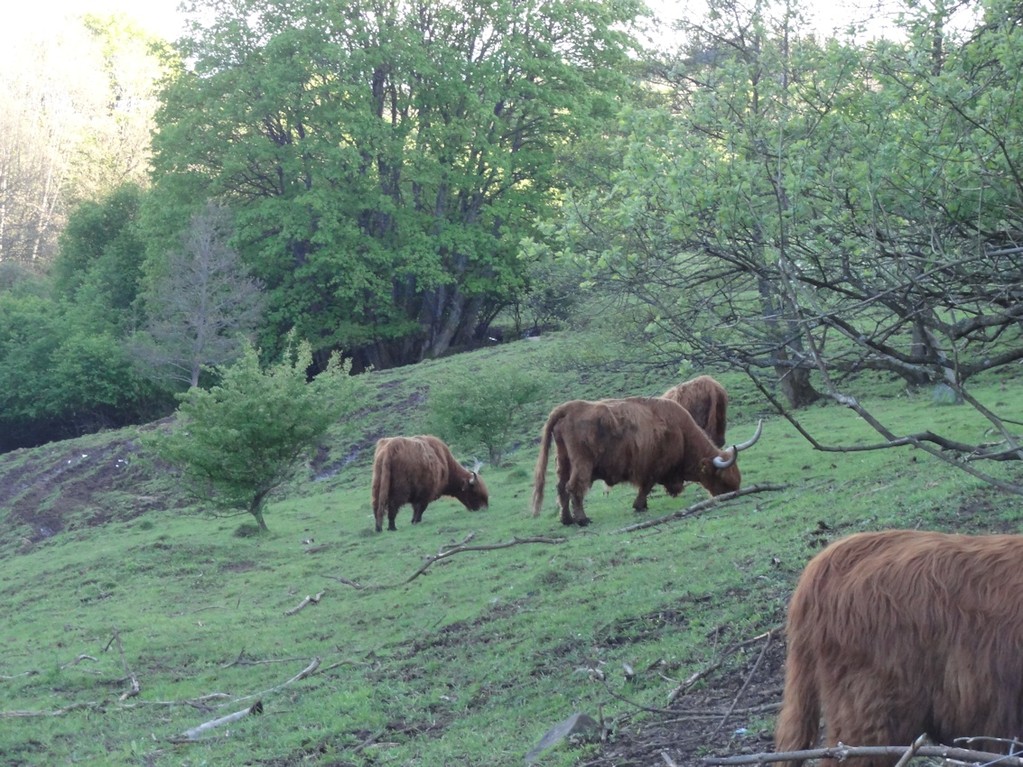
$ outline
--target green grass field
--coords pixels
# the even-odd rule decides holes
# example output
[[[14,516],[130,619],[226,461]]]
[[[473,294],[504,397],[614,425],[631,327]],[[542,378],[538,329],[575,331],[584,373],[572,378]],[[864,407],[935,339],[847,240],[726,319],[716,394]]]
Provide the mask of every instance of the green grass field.
[[[562,743],[538,755],[542,766],[598,764],[609,745],[638,735],[680,681],[713,665],[725,648],[779,625],[795,579],[810,556],[829,538],[858,530],[911,527],[969,532],[1019,530],[1023,503],[910,448],[852,453],[817,453],[739,376],[719,376],[732,394],[729,436],[745,440],[761,416],[766,422],[762,442],[739,458],[745,486],[782,485],[783,489],[752,493],[688,517],[633,531],[622,528],[676,512],[707,497],[694,485],[675,500],[656,490],[646,516],[631,512],[632,488],[594,489],[587,498],[590,528],[564,528],[557,519],[550,479],[545,514],[535,519],[528,511],[537,438],[548,409],[564,399],[659,393],[678,380],[672,373],[638,375],[600,344],[565,335],[523,341],[369,376],[374,402],[345,426],[308,475],[266,511],[270,535],[248,536],[245,517],[215,518],[184,504],[174,482],[132,451],[135,429],[0,456],[0,690],[0,762],[4,765],[519,765],[548,729],[576,711],[604,720],[609,743]],[[550,397],[525,414],[504,466],[483,468],[491,494],[490,509],[471,514],[450,498],[433,503],[415,528],[407,507],[398,515],[398,532],[375,534],[369,500],[371,446],[379,435],[420,432],[431,386],[497,364],[522,365],[550,377]],[[969,407],[935,406],[928,392],[908,393],[890,382],[877,382],[857,392],[900,433],[931,427],[965,440],[978,439],[986,427]],[[804,423],[836,443],[879,441],[849,410],[822,404],[799,414]],[[1023,421],[1023,382],[1002,377],[977,385],[974,394],[1010,418]],[[729,723],[729,730],[771,731],[770,712]],[[190,735],[192,729],[258,703],[262,710]],[[1020,482],[1020,467],[1009,463],[984,468]],[[474,448],[461,445],[455,454],[468,462]],[[54,534],[39,537],[42,520]],[[696,689],[714,686],[713,674]]]

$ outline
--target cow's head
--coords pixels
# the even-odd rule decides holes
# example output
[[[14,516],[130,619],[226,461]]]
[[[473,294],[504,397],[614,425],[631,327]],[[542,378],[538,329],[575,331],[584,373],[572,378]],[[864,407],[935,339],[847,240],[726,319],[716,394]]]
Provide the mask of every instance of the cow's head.
[[[463,481],[459,490],[456,494],[456,498],[469,510],[475,511],[488,508],[489,495],[487,487],[479,473],[482,464],[478,459]]]
[[[760,420],[752,438],[740,444],[718,451],[707,460],[703,462],[702,468],[703,477],[700,482],[714,496],[738,490],[741,484],[741,476],[736,461],[739,452],[752,446],[758,441],[762,433],[763,420]]]

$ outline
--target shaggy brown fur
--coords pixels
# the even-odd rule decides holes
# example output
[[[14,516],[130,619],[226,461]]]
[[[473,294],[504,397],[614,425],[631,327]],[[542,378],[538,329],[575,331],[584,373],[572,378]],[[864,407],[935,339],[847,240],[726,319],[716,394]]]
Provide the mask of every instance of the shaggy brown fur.
[[[372,504],[377,532],[381,532],[385,515],[388,520],[388,530],[396,530],[395,519],[400,507],[407,503],[413,506],[412,524],[419,523],[428,504],[445,495],[454,497],[467,508],[473,511],[488,507],[488,489],[477,471],[470,471],[459,464],[446,444],[434,436],[422,435],[414,437],[393,437],[380,439],[376,445],[372,474]]]
[[[734,459],[738,449],[719,450],[686,410],[670,399],[638,397],[595,401],[574,400],[559,405],[550,413],[542,433],[539,455],[534,474],[533,515],[541,511],[551,441],[557,444],[558,497],[562,524],[589,524],[582,501],[595,480],[602,480],[609,486],[623,482],[631,483],[639,489],[633,505],[636,511],[646,511],[648,494],[655,484],[661,484],[670,495],[676,496],[683,490],[685,481],[700,482],[713,496],[739,489],[741,477]],[[715,467],[714,459],[728,466]]]
[[[824,716],[826,746],[909,746],[921,732],[946,745],[960,737],[1020,738],[1023,726],[1023,535],[967,536],[915,531],[887,531],[857,534],[832,544],[807,564],[790,602],[787,625],[788,653],[783,706],[777,722],[775,749],[780,752],[806,749],[816,744],[820,719]],[[883,767],[896,763],[896,758],[848,758],[851,767]],[[987,742],[978,747],[998,751],[1001,745]],[[824,767],[835,767],[836,760],[823,760]]]
[[[727,421],[727,412],[728,396],[724,387],[711,376],[703,375],[679,384],[664,392],[661,397],[675,401],[689,412],[695,421],[708,435],[717,447],[723,447],[725,443],[725,433]]]

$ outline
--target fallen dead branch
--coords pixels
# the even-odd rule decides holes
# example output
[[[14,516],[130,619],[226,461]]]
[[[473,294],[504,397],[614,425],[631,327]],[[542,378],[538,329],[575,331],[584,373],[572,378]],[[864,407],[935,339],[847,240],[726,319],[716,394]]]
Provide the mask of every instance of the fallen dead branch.
[[[672,702],[681,694],[685,692],[698,682],[721,667],[727,658],[745,648],[775,634],[783,629],[783,625],[776,625],[765,632],[747,640],[732,645],[725,649],[713,664],[693,674],[676,687],[669,695],[668,702]]]
[[[748,688],[753,677],[761,665],[771,644],[774,633],[772,629],[759,636],[766,638],[764,644],[753,667],[747,675],[742,686],[734,698],[729,709],[709,737],[713,738],[721,731],[729,717],[735,709],[737,704]]]
[[[239,702],[255,698],[260,698],[266,695],[277,691],[311,675],[317,670],[321,662],[320,657],[314,657],[307,667],[291,678],[281,684],[258,693],[252,694],[234,699],[234,702]]]
[[[139,681],[130,668],[127,662],[119,632],[116,628],[112,637],[104,649],[107,652],[112,644],[116,644],[118,649],[121,660],[125,670],[126,677],[130,683],[129,689],[119,696],[119,700],[123,701],[127,699],[138,695],[141,689]]]
[[[770,484],[764,485],[754,485],[735,491],[711,497],[668,515],[634,524],[615,530],[616,533],[623,533],[652,527],[695,515],[717,505],[745,495],[768,491],[775,491],[787,489],[788,485]]]
[[[251,714],[261,714],[263,711],[263,706],[261,701],[257,700],[252,706],[234,713],[208,721],[187,730],[178,738],[172,739],[176,742],[191,741],[197,740],[205,733],[217,727],[237,721]]]
[[[284,616],[290,616],[295,614],[310,604],[318,604],[325,593],[325,591],[320,591],[314,596],[307,595],[298,605],[284,612]]]
[[[361,584],[356,581],[340,576],[326,575],[326,577],[330,578],[344,585],[346,585],[359,590],[364,588]]]
[[[1023,756],[1013,756],[946,746],[894,746],[850,747],[841,744],[837,747],[788,752],[764,753],[726,757],[707,757],[700,761],[705,765],[719,765],[731,767],[738,765],[754,765],[772,762],[797,761],[812,759],[831,758],[840,762],[851,757],[905,757],[907,753],[912,757],[928,757],[953,760],[973,764],[997,763],[1001,767],[1023,767]]]
[[[20,710],[0,712],[0,719],[13,718],[54,717],[64,715],[71,712],[83,709],[97,709],[102,708],[102,704],[98,702],[85,702],[72,704],[58,709],[47,711],[34,711]]]
[[[407,584],[424,573],[434,563],[459,553],[470,551],[485,551],[501,549],[518,545],[535,543],[552,544],[558,544],[566,542],[568,538],[560,537],[555,538],[539,536],[524,538],[515,537],[510,541],[502,543],[470,546],[464,544],[473,537],[469,535],[462,543],[443,550],[439,553],[428,557],[422,566],[401,584]]]

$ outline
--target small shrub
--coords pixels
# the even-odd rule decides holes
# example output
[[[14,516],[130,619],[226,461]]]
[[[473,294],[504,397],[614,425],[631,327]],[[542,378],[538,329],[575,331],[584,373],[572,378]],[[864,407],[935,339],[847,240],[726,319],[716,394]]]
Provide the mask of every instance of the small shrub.
[[[510,366],[500,366],[476,373],[432,390],[429,398],[427,423],[430,430],[444,440],[469,450],[481,447],[487,450],[489,463],[496,466],[500,465],[509,443],[516,417],[529,405],[542,399],[548,387],[544,376],[536,371]]]

